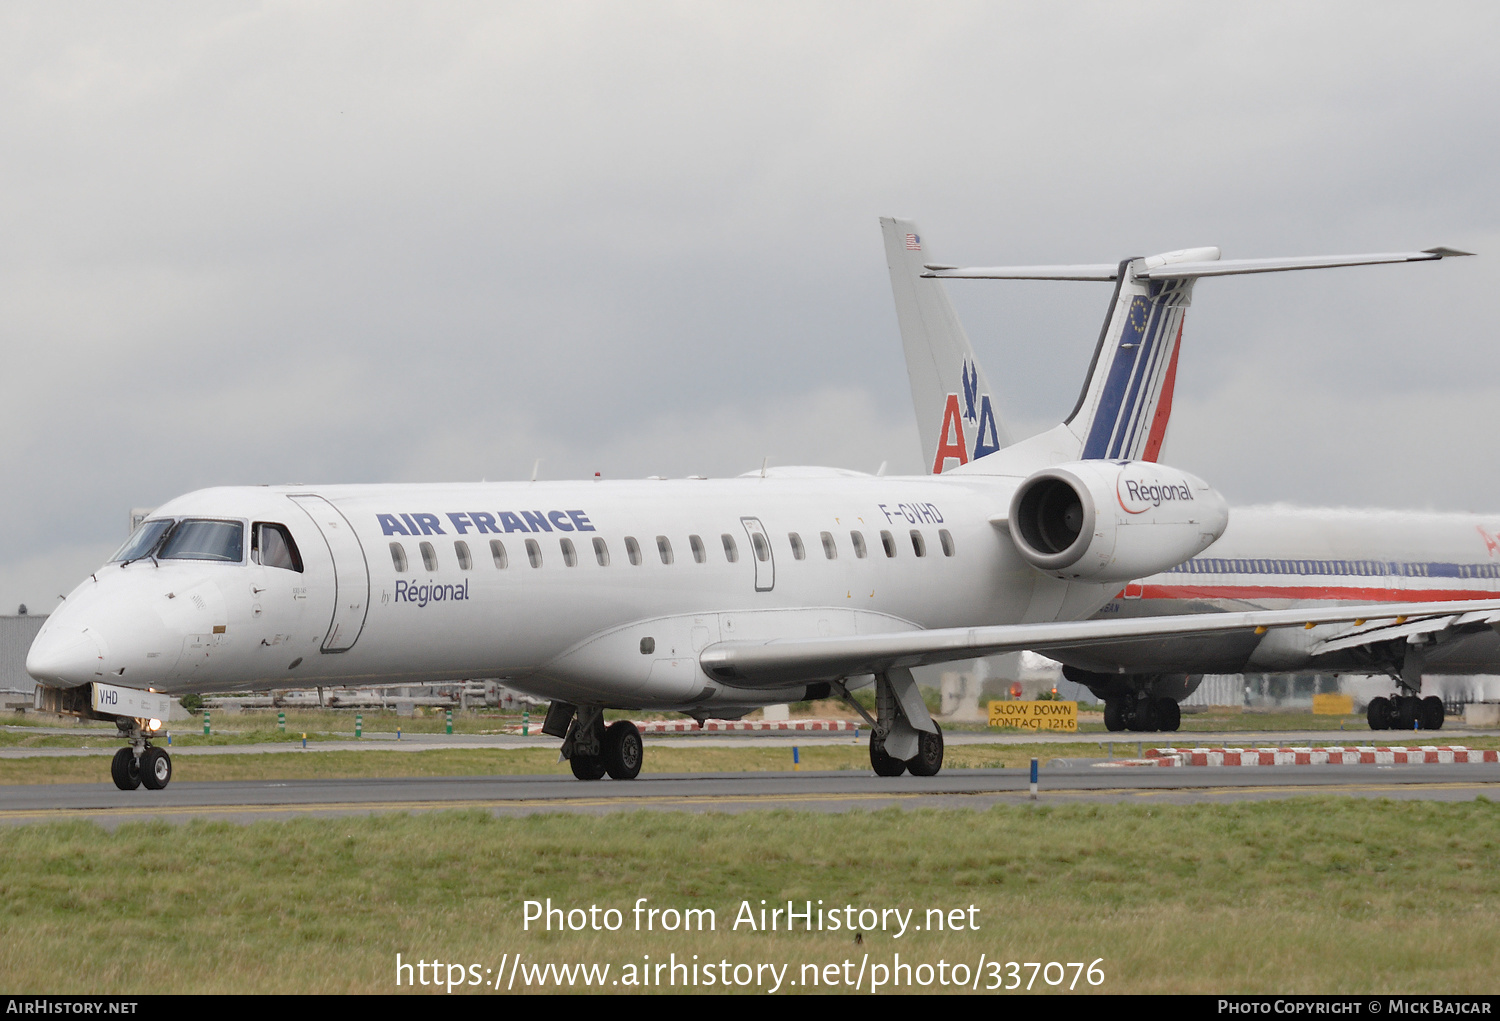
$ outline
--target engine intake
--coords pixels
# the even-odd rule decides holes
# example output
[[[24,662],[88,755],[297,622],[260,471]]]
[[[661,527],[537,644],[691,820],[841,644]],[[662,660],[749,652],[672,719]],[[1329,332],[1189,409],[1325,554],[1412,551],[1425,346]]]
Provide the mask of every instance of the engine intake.
[[[1080,461],[1041,470],[1022,483],[1012,498],[1009,521],[1012,538],[1023,557],[1038,569],[1067,580],[1125,581],[1158,573],[1199,553],[1218,538],[1227,526],[1228,512],[1224,498],[1203,481],[1187,473],[1151,462]]]

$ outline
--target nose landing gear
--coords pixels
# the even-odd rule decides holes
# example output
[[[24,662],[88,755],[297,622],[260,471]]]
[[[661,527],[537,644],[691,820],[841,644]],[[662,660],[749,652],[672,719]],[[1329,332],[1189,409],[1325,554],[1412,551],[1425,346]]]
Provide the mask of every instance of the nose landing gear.
[[[118,789],[134,790],[144,785],[148,790],[161,790],[169,784],[172,776],[171,756],[163,749],[151,745],[139,720],[120,718],[115,721],[123,738],[129,742],[129,746],[118,750],[111,762],[111,777]]]

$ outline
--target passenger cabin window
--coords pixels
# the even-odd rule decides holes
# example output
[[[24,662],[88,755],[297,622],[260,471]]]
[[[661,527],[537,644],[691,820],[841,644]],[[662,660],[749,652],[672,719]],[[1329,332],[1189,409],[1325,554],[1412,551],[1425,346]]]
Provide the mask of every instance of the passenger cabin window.
[[[826,559],[831,560],[837,559],[837,551],[834,539],[829,532],[825,531],[820,533],[821,541]]]
[[[896,556],[896,544],[891,532],[883,530],[880,533],[883,549],[885,554],[888,558],[892,558]]]
[[[438,570],[438,563],[435,550],[431,543],[423,541],[420,545],[420,550],[424,566],[427,571],[432,572]]]
[[[725,533],[721,537],[727,563],[735,563],[738,561],[738,556],[737,543],[732,535]]]
[[[925,540],[920,530],[913,529],[910,533],[913,548],[914,552],[917,557],[925,557],[926,551]]]
[[[398,542],[391,542],[389,545],[394,568],[397,573],[405,573],[408,569],[408,563],[406,554],[403,545]]]
[[[599,566],[604,567],[609,566],[610,560],[607,544],[603,538],[599,537],[595,537],[592,541],[594,552]]]
[[[534,539],[527,539],[525,542],[529,563],[532,568],[540,568],[542,565],[542,553],[539,545]]]
[[[701,564],[706,562],[706,552],[701,538],[697,535],[689,535],[689,541],[692,554],[695,563]]]
[[[955,548],[953,540],[950,532],[945,529],[940,529],[939,534],[940,542],[944,556],[949,557],[953,557]]]
[[[660,535],[656,537],[656,542],[661,562],[665,565],[669,565],[673,563],[673,552],[669,539],[665,536]]]
[[[804,546],[799,534],[795,532],[788,533],[789,543],[795,560],[804,560],[806,555]]]
[[[252,525],[252,562],[268,567],[290,570],[299,573],[303,572],[303,565],[295,543],[286,527],[279,524],[259,522]]]
[[[462,571],[467,571],[473,569],[473,560],[470,549],[466,541],[458,540],[454,544],[455,552],[459,567]]]
[[[577,557],[575,548],[571,539],[567,538],[560,538],[560,546],[565,566],[569,567],[573,567],[577,566]]]
[[[642,557],[639,545],[636,539],[631,536],[626,536],[624,540],[629,561],[632,566],[640,566],[642,563]]]
[[[758,532],[752,532],[751,535],[752,546],[756,559],[762,562],[768,562],[770,557],[769,544],[763,533]]]
[[[506,549],[501,540],[496,539],[490,541],[489,545],[494,565],[496,569],[506,569],[508,566],[508,557]]]
[[[239,522],[187,519],[178,522],[164,540],[156,556],[160,559],[173,559],[236,563],[244,560],[244,526]]]
[[[850,536],[856,557],[862,559],[867,556],[867,547],[862,532],[855,530],[850,532]]]

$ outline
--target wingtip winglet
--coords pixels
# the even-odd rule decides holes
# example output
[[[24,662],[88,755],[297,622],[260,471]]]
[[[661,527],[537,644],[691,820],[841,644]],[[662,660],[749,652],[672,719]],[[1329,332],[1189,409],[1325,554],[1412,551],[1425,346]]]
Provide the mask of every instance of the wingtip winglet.
[[[1435,247],[1423,250],[1424,254],[1434,255],[1437,258],[1475,256],[1476,253],[1467,252],[1442,246]]]

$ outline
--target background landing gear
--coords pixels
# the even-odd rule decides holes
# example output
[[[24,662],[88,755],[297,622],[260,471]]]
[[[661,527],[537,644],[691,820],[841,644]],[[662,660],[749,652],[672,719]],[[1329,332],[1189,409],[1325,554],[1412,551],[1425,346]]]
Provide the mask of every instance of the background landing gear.
[[[1174,732],[1180,728],[1181,712],[1179,704],[1173,698],[1155,698],[1139,699],[1124,697],[1106,698],[1104,714],[1106,728],[1111,731]]]
[[[1371,730],[1440,730],[1443,725],[1445,712],[1442,700],[1436,695],[1423,698],[1412,695],[1394,695],[1389,697],[1377,697],[1371,700],[1367,708],[1367,722]]]

